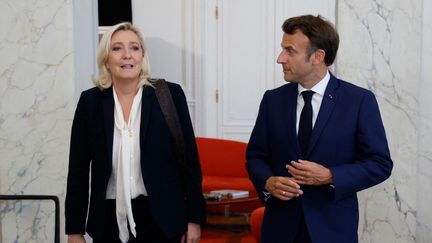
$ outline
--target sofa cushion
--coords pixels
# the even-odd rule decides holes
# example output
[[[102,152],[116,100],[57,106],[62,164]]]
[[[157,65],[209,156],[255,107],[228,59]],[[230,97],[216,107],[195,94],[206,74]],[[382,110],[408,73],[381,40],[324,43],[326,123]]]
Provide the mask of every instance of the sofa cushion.
[[[249,178],[245,165],[245,156],[247,145],[247,143],[238,141],[214,138],[197,137],[196,140],[201,166],[203,177],[202,184],[203,192],[208,192],[214,190],[227,189],[248,190],[250,197],[257,198],[257,194]],[[256,208],[262,206],[262,203],[257,199],[252,201],[239,203],[240,202],[233,203],[229,206],[231,212],[245,212],[249,213]],[[226,205],[216,205],[213,203],[207,205],[208,211],[211,212],[223,212],[227,208]]]
[[[246,160],[245,157],[247,143],[229,140],[196,137],[196,141],[203,175],[221,176],[248,177],[248,174],[245,165]]]

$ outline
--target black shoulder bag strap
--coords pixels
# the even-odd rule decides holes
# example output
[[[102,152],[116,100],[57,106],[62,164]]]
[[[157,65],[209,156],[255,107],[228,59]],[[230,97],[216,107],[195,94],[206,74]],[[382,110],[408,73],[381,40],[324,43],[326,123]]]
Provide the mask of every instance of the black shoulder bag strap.
[[[186,189],[187,183],[187,169],[185,151],[185,144],[182,129],[176,108],[166,81],[163,79],[157,79],[153,84],[155,88],[155,92],[160,106],[163,114],[167,123],[169,129],[173,138],[174,150],[176,158],[178,159],[180,163],[182,184],[185,190]]]

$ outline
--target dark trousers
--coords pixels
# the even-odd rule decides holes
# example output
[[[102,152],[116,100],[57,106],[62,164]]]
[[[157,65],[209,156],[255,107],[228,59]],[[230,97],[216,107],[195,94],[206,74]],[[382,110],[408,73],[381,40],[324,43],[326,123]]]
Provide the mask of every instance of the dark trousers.
[[[312,241],[309,234],[307,226],[305,222],[304,214],[302,208],[302,211],[301,222],[295,238],[294,241],[294,243],[312,243]]]
[[[160,229],[150,211],[147,197],[143,196],[140,196],[135,199],[132,199],[132,210],[136,227],[136,239],[131,233],[129,229],[129,239],[128,243],[180,243],[181,235],[174,238],[166,238],[161,229]],[[104,224],[104,233],[102,239],[93,239],[93,243],[121,243],[119,236],[119,231],[116,218],[115,204],[116,204],[115,200],[106,200],[106,211],[105,222],[99,222]]]

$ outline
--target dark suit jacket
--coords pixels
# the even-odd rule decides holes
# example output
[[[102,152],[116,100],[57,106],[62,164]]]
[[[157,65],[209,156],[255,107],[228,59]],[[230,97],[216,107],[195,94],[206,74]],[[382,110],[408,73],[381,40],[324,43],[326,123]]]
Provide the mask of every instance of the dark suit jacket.
[[[140,133],[141,165],[143,177],[149,198],[150,209],[163,232],[169,237],[177,236],[186,231],[187,221],[201,224],[205,223],[205,202],[202,195],[201,183],[202,177],[193,130],[184,93],[178,84],[168,83],[175,104],[177,109],[185,140],[186,156],[188,164],[187,187],[185,192],[183,192],[180,162],[175,158],[171,134],[168,128],[155,94],[154,88],[145,85],[142,95],[142,104]],[[112,160],[114,121],[114,104],[112,87],[103,91],[93,88],[82,93],[76,110],[72,128],[69,169],[67,183],[67,192],[65,205],[66,227],[66,234],[82,234],[86,231],[93,237],[98,237],[102,233],[105,211],[105,200],[107,185],[112,169]],[[89,185],[89,172],[91,172],[90,202],[88,205]]]
[[[310,144],[305,159],[319,163],[330,169],[333,176],[334,188],[330,185],[316,186],[302,186],[304,194],[298,198],[288,201],[284,201],[271,197],[266,201],[266,209],[262,229],[263,242],[286,243],[292,242],[298,227],[302,209],[313,242],[326,243],[344,242],[349,243],[358,241],[357,231],[359,218],[357,192],[375,185],[387,179],[390,175],[393,164],[390,156],[386,137],[377,102],[372,92],[338,79],[331,75],[312,134]],[[258,192],[262,195],[266,180],[271,176],[290,176],[285,166],[289,161],[301,159],[301,154],[296,132],[296,112],[298,89],[297,84],[290,83],[265,93],[261,103],[256,123],[251,136],[247,150],[247,167],[250,177]]]

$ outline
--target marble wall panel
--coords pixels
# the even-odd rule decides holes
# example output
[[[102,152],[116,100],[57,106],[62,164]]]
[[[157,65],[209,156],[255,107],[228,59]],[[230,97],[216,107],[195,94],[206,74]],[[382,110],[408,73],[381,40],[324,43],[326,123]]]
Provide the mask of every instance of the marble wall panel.
[[[0,194],[44,194],[57,195],[62,199],[64,198],[70,130],[74,107],[74,86],[72,4],[72,0],[19,0],[17,1],[1,1],[0,15],[1,20],[0,35]],[[30,201],[9,201],[0,203],[0,218],[2,242],[53,242],[54,234],[54,205],[48,202]]]
[[[419,107],[420,108],[419,123],[418,156],[417,165],[418,163],[417,176],[417,243],[427,243],[432,241],[432,209],[430,205],[432,201],[432,193],[430,193],[432,186],[432,121],[432,111],[431,107],[432,101],[432,61],[430,57],[432,56],[432,47],[430,43],[432,43],[432,17],[430,13],[432,9],[432,1],[423,1],[423,6],[422,57],[422,76],[421,83],[418,85],[420,90]]]
[[[349,0],[340,0],[338,4],[338,20],[337,24],[341,39],[341,44],[338,56],[336,69],[339,76],[360,86],[371,89],[377,97],[386,129],[394,165],[393,174],[386,182],[373,188],[360,193],[360,207],[361,213],[359,235],[361,242],[416,242],[416,209],[418,188],[416,179],[419,129],[419,85],[421,81],[421,43],[422,5],[421,1],[390,0],[361,1]]]

